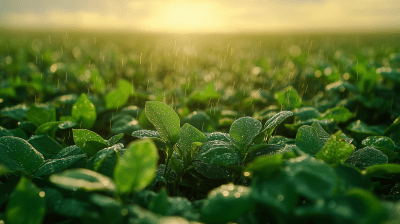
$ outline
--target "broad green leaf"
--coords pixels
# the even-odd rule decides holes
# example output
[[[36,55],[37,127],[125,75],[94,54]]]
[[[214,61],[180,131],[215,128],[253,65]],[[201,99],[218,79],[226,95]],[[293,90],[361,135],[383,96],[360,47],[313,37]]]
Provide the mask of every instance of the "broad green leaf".
[[[295,186],[298,193],[304,196],[309,199],[316,200],[320,198],[331,197],[338,183],[336,174],[334,170],[326,163],[320,160],[305,155],[285,161],[284,162],[284,170],[288,175],[291,181]]]
[[[262,128],[262,126],[261,122],[254,118],[250,117],[243,117],[236,120],[233,123],[230,129],[229,134],[232,142],[234,146],[236,146],[241,154],[243,155],[247,152],[247,148],[252,142],[254,138],[258,135]]]
[[[247,165],[245,170],[248,171],[252,172],[254,176],[258,175],[262,175],[263,177],[268,176],[269,176],[279,169],[283,163],[283,154],[274,154],[276,155],[272,155],[260,156],[256,158],[252,162]]]
[[[231,143],[216,140],[214,141],[210,141],[205,143],[201,145],[197,152],[193,157],[194,160],[200,160],[206,163],[214,165],[227,165],[236,164],[240,162],[241,158],[235,148]]]
[[[126,151],[120,159],[117,164],[114,170],[114,179],[120,193],[123,194],[135,193],[143,189],[150,184],[154,177],[157,168],[158,158],[158,152],[156,147],[151,140],[143,139],[145,140],[139,140],[134,142],[128,146]]]
[[[300,107],[302,108],[298,108],[294,109],[293,114],[301,121],[305,121],[310,119],[317,118],[321,116],[321,114],[316,108],[312,107]]]
[[[87,164],[87,168],[89,168],[93,170],[98,172],[99,169],[102,165],[104,161],[108,158],[112,157],[112,155],[118,152],[119,153],[124,147],[124,145],[122,144],[117,144],[110,147],[103,149],[99,151],[93,156],[90,159]]]
[[[48,134],[48,132],[53,131],[59,128],[59,125],[63,123],[62,121],[54,121],[52,122],[48,122],[41,125],[36,129],[35,134],[37,135],[41,135]]]
[[[81,128],[88,129],[92,128],[96,121],[96,111],[95,107],[91,101],[87,98],[86,94],[82,93],[78,100],[73,106],[71,112],[72,117],[74,118],[80,127]]]
[[[302,100],[297,91],[291,86],[290,86],[280,91],[275,93],[274,97],[283,108],[288,110],[292,110],[301,106],[302,104]]]
[[[384,163],[386,164],[381,164],[373,165],[368,167],[362,172],[364,175],[371,176],[378,176],[390,174],[395,174],[400,173],[400,164],[396,164]]]
[[[42,154],[45,160],[49,159],[57,154],[61,149],[61,145],[52,138],[46,135],[32,135],[27,141],[38,151]]]
[[[315,158],[320,159],[328,163],[329,164],[334,164],[341,163],[345,162],[348,157],[352,154],[354,150],[354,146],[346,142],[344,138],[341,135],[341,131],[338,131],[338,132],[331,136],[324,146],[322,148],[316,155]]]
[[[168,199],[168,195],[165,189],[165,187],[158,192],[156,196],[153,197],[151,201],[149,206],[149,210],[154,213],[159,214],[163,216],[167,216],[171,214],[169,214],[170,206],[171,206]]]
[[[296,146],[298,147],[303,151],[311,155],[316,155],[320,149],[319,143],[319,139],[315,133],[315,129],[310,126],[305,125],[301,127],[300,127],[296,135]]]
[[[49,179],[52,183],[64,189],[76,191],[77,190],[83,190],[88,192],[95,191],[101,191],[114,192],[116,191],[116,187],[113,181],[109,178],[103,175],[93,171],[86,169],[80,168],[75,169],[71,169],[63,171],[63,172],[51,175]]]
[[[330,109],[323,114],[322,118],[325,119],[332,119],[337,122],[345,122],[354,116],[347,108],[343,107],[336,107],[331,109]]]
[[[0,126],[0,137],[9,136],[13,136],[13,133],[8,130],[7,129]]]
[[[250,148],[247,155],[245,159],[245,163],[246,162],[250,161],[260,156],[267,155],[272,155],[282,153],[286,151],[285,149],[285,145],[269,144],[258,144],[260,145],[256,145]]]
[[[374,127],[369,126],[365,123],[359,120],[358,121],[352,122],[346,129],[354,134],[352,134],[352,135],[360,140],[364,139],[370,136],[378,136],[382,134],[378,130],[373,128]]]
[[[348,163],[354,166],[361,168],[365,168],[369,166],[374,165],[386,163],[388,162],[388,157],[382,152],[374,148],[374,147],[369,146],[358,150],[353,153],[346,161],[346,163]]]
[[[104,195],[98,194],[91,194],[89,198],[90,202],[91,202],[97,206],[100,207],[101,211],[100,213],[101,215],[100,220],[104,223],[117,223],[121,220],[122,214],[123,205],[120,202],[113,198]]]
[[[120,89],[116,89],[106,93],[108,94],[104,97],[105,103],[106,110],[107,109],[117,109],[123,107],[127,102],[129,98],[129,95],[125,93]]]
[[[192,144],[195,142],[201,142],[203,143],[207,141],[207,140],[204,134],[202,133],[197,129],[191,125],[187,123],[186,122],[181,129],[180,136],[179,140],[176,145],[178,155],[180,156],[184,163],[186,168],[190,165],[193,152],[192,151]]]
[[[80,147],[84,152],[88,154],[89,157],[93,156],[93,155],[101,149],[107,147],[107,144],[103,138],[99,135],[89,130],[83,129],[73,129],[73,137],[76,145]]]
[[[264,125],[264,129],[261,131],[267,133],[269,138],[270,137],[275,128],[283,121],[287,118],[294,115],[293,114],[291,111],[281,111],[269,119],[267,121]]]
[[[202,161],[195,161],[195,170],[199,173],[208,178],[213,179],[225,179],[229,178],[232,172],[229,168],[218,166],[220,165],[214,165],[206,163]]]
[[[31,173],[37,169],[44,161],[43,155],[39,152],[30,144],[26,140],[16,137],[12,137],[6,136],[8,137],[0,137],[0,157],[5,156],[10,158],[22,166],[27,172]]]
[[[207,141],[219,140],[221,141],[230,142],[230,138],[228,133],[217,132],[214,132],[206,134]]]
[[[121,117],[121,118],[117,120],[112,123],[111,130],[112,134],[118,134],[122,133],[123,134],[128,135],[132,134],[132,132],[143,129],[142,128],[138,121],[130,116],[124,116],[126,117]]]
[[[400,131],[400,116],[397,118],[396,118],[394,122],[384,131],[383,135],[388,136],[391,134],[395,133]]]
[[[179,139],[180,129],[180,121],[179,117],[171,107],[163,103],[154,101],[149,101],[151,102],[146,102],[145,109],[145,113],[150,122],[154,125],[160,136],[166,143],[170,145],[174,145]]]
[[[89,202],[84,201],[75,199],[76,198],[64,198],[60,204],[55,210],[55,214],[61,215],[65,217],[76,218],[81,218],[85,213],[97,208],[90,205]]]
[[[5,116],[13,118],[19,121],[23,121],[26,117],[27,112],[29,109],[26,105],[22,104],[20,104],[10,107],[3,108],[0,113],[2,115],[0,116]]]
[[[393,151],[394,149],[395,144],[389,137],[383,136],[370,136],[362,141],[362,145],[365,147],[367,146],[371,146],[375,148],[382,147],[384,147],[388,149]]]
[[[263,174],[257,175],[255,177],[252,181],[251,187],[252,189],[252,197],[254,201],[270,208],[273,208],[274,213],[270,216],[281,216],[290,212],[295,206],[298,199],[298,195],[296,191],[295,183],[291,182],[287,174],[283,172],[270,173],[273,175],[264,176]],[[286,219],[286,217],[279,217],[279,219]]]
[[[132,136],[140,139],[149,138],[153,140],[161,141],[164,142],[164,141],[161,137],[157,131],[149,130],[137,130],[139,131],[134,131],[132,134]]]
[[[251,193],[251,189],[249,187],[241,186],[236,186],[232,184],[223,185],[211,191],[205,201],[201,210],[201,221],[207,223],[226,223],[235,221],[238,218],[242,216],[245,212],[249,210],[252,205]]]
[[[53,108],[49,111],[46,110],[37,106],[34,104],[32,104],[27,112],[26,116],[27,120],[32,122],[33,123],[37,126],[39,126],[45,123],[49,122],[56,121],[56,119],[55,108]]]
[[[58,159],[71,156],[85,154],[85,152],[81,150],[78,146],[74,145],[70,146],[69,146],[65,148],[64,148],[57,153],[52,159]]]
[[[211,118],[203,111],[194,111],[194,112],[185,117],[182,121],[182,124],[186,124],[187,123],[193,126],[199,130],[203,132],[206,132],[213,131],[214,128],[213,125]]]
[[[26,178],[22,177],[11,195],[8,203],[6,209],[6,217],[7,223],[20,224],[41,224],[45,217],[46,204],[45,203],[45,193],[46,192],[42,191]]]
[[[121,134],[116,135],[111,137],[108,141],[108,145],[111,146],[115,145],[115,144],[125,135],[121,133]]]
[[[79,154],[81,155],[75,155],[57,159],[50,159],[45,161],[42,166],[39,167],[37,171],[32,175],[36,177],[53,174],[64,170],[66,169],[77,162],[81,159],[87,157],[83,154]]]
[[[361,174],[361,170],[349,164],[338,164],[334,169],[336,173],[340,179],[341,184],[343,184],[343,190],[345,190],[353,188],[362,188],[368,190],[370,190],[372,186],[372,183],[369,178]]]

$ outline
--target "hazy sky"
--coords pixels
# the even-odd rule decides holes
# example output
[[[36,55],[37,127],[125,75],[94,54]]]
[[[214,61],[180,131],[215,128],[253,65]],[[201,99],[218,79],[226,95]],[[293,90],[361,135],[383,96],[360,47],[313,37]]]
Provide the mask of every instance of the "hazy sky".
[[[52,0],[0,0],[0,27],[57,28],[108,29],[130,29],[146,31],[166,32],[229,32],[260,31],[342,29],[352,30],[400,28],[400,0],[263,0],[196,0],[192,1],[176,0],[63,0],[56,1]]]

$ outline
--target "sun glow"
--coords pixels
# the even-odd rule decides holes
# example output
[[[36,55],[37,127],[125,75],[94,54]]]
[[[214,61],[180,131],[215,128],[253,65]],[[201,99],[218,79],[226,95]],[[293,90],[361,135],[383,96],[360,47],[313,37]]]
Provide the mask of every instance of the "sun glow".
[[[145,21],[145,27],[149,30],[154,30],[183,33],[188,32],[212,32],[217,30],[224,26],[222,17],[220,15],[218,5],[211,2],[205,2],[195,1],[191,2],[181,1],[174,1],[170,2],[165,2],[155,5],[153,13],[149,19]]]

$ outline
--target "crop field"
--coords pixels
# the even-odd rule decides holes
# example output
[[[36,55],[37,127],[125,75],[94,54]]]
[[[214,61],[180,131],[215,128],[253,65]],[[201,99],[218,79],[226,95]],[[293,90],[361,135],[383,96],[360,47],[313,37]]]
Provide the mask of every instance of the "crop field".
[[[229,34],[189,35],[119,32],[37,31],[0,29],[0,224],[81,223],[127,224],[140,223],[227,223],[250,224],[320,223],[389,224],[400,223],[400,67],[400,34],[395,32]]]

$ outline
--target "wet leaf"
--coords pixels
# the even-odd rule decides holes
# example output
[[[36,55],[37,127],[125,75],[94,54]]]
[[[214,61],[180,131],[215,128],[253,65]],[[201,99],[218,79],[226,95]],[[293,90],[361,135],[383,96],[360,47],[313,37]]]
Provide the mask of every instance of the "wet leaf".
[[[347,108],[343,107],[336,107],[331,109],[330,109],[323,114],[322,118],[325,119],[331,119],[337,122],[345,122],[354,116]]]
[[[280,91],[275,93],[274,97],[283,108],[288,110],[292,110],[301,106],[302,102],[302,100],[297,91],[291,86],[290,86]]]
[[[111,146],[115,145],[124,135],[125,134],[120,133],[122,134],[115,135],[111,137],[108,141],[108,145]]]
[[[154,125],[160,136],[167,144],[173,145],[179,140],[180,128],[180,121],[179,117],[171,107],[161,102],[152,101],[147,103],[146,101],[145,110],[146,115],[150,122]]]
[[[126,135],[130,135],[133,132],[142,129],[142,128],[137,120],[129,116],[127,116],[119,119],[112,123],[111,130],[111,131],[113,134],[117,134],[122,133]]]
[[[93,155],[101,149],[107,147],[107,144],[103,138],[99,135],[89,130],[83,129],[73,129],[73,137],[76,145],[80,147],[84,152],[88,154],[89,157],[93,156]]]
[[[300,107],[302,108],[298,108],[294,109],[293,114],[301,121],[305,121],[310,119],[317,118],[321,116],[321,114],[316,108],[312,107]]]
[[[127,194],[137,192],[143,189],[150,184],[154,177],[156,172],[158,159],[158,152],[156,147],[151,140],[146,139],[136,141],[128,146],[127,150],[117,163],[117,164],[114,170],[114,179],[118,188],[119,192],[122,194]]]
[[[76,169],[71,169],[63,171],[63,172],[51,175],[49,179],[52,183],[64,189],[76,191],[77,190],[83,190],[88,192],[95,191],[99,191],[114,192],[116,191],[116,187],[113,181],[109,178],[103,175],[93,171],[87,169],[80,168]]]
[[[63,171],[77,162],[81,159],[86,157],[86,155],[82,154],[78,155],[75,155],[57,159],[50,159],[45,161],[33,175],[34,176],[36,177],[48,175]]]
[[[372,183],[369,178],[361,174],[361,170],[349,164],[338,164],[334,169],[344,187],[344,190],[355,188],[362,188],[368,190],[370,190],[372,186]]]
[[[228,185],[223,185],[213,190],[209,193],[207,198],[204,202],[201,211],[201,221],[208,223],[225,223],[229,222],[234,221],[241,216],[247,211],[249,210],[252,204],[251,194],[251,190],[249,187],[241,186],[236,186],[232,184],[226,184]]]
[[[164,141],[161,137],[157,131],[149,130],[137,130],[139,131],[134,131],[132,134],[132,136],[140,139],[149,138],[153,140],[155,140],[159,141],[164,142]]]
[[[39,152],[31,145],[25,140],[17,137],[12,137],[6,136],[8,137],[0,137],[0,155],[9,157],[11,159],[16,162],[24,168],[27,172],[31,173],[37,169],[44,161],[43,155]]]
[[[232,171],[229,168],[223,167],[216,165],[209,164],[202,161],[196,161],[195,164],[195,170],[199,173],[208,178],[213,179],[225,179],[230,177]]]
[[[177,151],[178,154],[183,161],[186,168],[190,165],[193,153],[192,150],[192,144],[195,142],[199,142],[203,143],[207,140],[204,134],[199,131],[199,130],[187,123],[186,122],[181,129],[180,136],[179,140],[176,145]]]
[[[264,129],[261,131],[263,132],[269,135],[267,136],[270,137],[275,128],[283,121],[287,118],[294,115],[293,114],[291,111],[281,111],[269,119],[267,121],[264,125]]]
[[[258,134],[261,130],[262,126],[261,122],[254,118],[250,117],[243,117],[236,120],[233,123],[230,129],[229,134],[232,142],[234,146],[236,146],[241,154],[243,155],[247,152],[247,148],[249,145]]]
[[[39,126],[45,123],[49,122],[56,121],[56,113],[55,108],[53,108],[49,111],[46,110],[37,106],[34,104],[32,104],[26,114],[26,116],[27,120],[32,122],[33,123],[37,126]]]
[[[216,132],[211,132],[213,133],[206,134],[207,141],[211,141],[218,140],[228,142],[230,142],[230,138],[228,133]]]
[[[182,124],[188,123],[202,132],[213,131],[214,128],[213,125],[211,118],[203,111],[195,111],[187,116],[182,120]]]
[[[362,141],[362,145],[365,147],[367,146],[371,146],[375,148],[382,147],[384,147],[388,149],[393,151],[394,149],[395,143],[389,138],[385,136],[370,136]]]
[[[358,150],[353,153],[346,161],[346,163],[348,163],[354,166],[361,168],[365,168],[369,166],[374,165],[386,163],[388,162],[388,158],[385,154],[371,146],[369,146]]]
[[[359,120],[358,121],[352,122],[346,129],[351,132],[352,132],[355,137],[361,140],[366,138],[370,136],[378,136],[382,134],[378,130],[371,127],[365,123]]]
[[[341,135],[341,131],[338,131],[338,132],[331,136],[324,146],[322,148],[316,155],[315,158],[320,159],[328,163],[329,164],[334,164],[341,163],[345,162],[348,157],[352,154],[354,150],[354,146],[346,142],[344,138]]]
[[[27,141],[38,151],[42,154],[45,160],[49,159],[57,154],[61,149],[61,145],[52,138],[46,135],[32,135]]]
[[[59,128],[59,125],[63,123],[62,121],[54,121],[52,122],[48,122],[41,125],[36,129],[35,134],[37,135],[41,135],[48,134],[48,132],[53,131],[57,128]]]
[[[298,193],[310,199],[315,200],[332,196],[333,193],[338,183],[336,174],[334,170],[326,163],[320,160],[304,155],[284,162],[284,170],[288,175],[290,180],[295,186]]]
[[[26,117],[27,112],[29,109],[26,105],[22,104],[20,104],[10,107],[3,108],[0,113],[2,115],[0,116],[5,116],[13,118],[19,121],[23,121]]]
[[[237,152],[235,148],[231,143],[227,143],[222,141],[214,140],[216,141],[211,141],[207,142],[200,146],[200,147],[197,152],[193,157],[193,159],[198,160],[200,160],[206,163],[214,165],[227,165],[236,164],[240,162],[241,161],[241,157],[240,156]]]
[[[88,129],[92,128],[96,121],[96,111],[95,107],[91,101],[87,98],[86,94],[82,93],[78,100],[77,101],[73,106],[71,112],[72,117],[73,117],[80,126],[80,128]]]
[[[20,224],[41,224],[45,217],[46,208],[45,201],[45,192],[36,187],[34,184],[24,177],[23,176],[20,180],[11,196],[6,208],[6,217],[7,223]]]
[[[320,149],[319,140],[316,133],[315,129],[310,126],[305,125],[301,127],[300,127],[296,135],[296,146],[300,148],[303,151],[311,155],[316,155]]]
[[[283,154],[276,154],[274,155],[270,155],[260,156],[256,158],[252,162],[247,165],[245,170],[248,171],[252,172],[254,176],[260,175],[264,177],[270,176],[272,174],[280,168],[283,163]]]
[[[364,175],[371,176],[378,176],[391,174],[395,174],[400,173],[400,164],[391,164],[387,163],[389,164],[381,164],[373,165],[368,167],[362,172]]]

